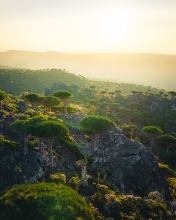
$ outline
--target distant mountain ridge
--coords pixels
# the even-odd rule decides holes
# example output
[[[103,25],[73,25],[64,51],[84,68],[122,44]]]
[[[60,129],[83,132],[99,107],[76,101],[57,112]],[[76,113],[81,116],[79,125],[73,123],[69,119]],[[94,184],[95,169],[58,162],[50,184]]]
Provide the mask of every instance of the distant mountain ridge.
[[[66,69],[73,73],[80,74],[84,76],[106,78],[115,78],[124,81],[137,82],[142,84],[156,86],[172,90],[176,89],[175,83],[176,79],[176,55],[153,54],[121,53],[108,53],[86,54],[70,54],[49,51],[45,52],[21,51],[13,50],[4,52],[0,52],[0,65],[12,66],[13,67],[35,69],[55,68],[62,69]]]

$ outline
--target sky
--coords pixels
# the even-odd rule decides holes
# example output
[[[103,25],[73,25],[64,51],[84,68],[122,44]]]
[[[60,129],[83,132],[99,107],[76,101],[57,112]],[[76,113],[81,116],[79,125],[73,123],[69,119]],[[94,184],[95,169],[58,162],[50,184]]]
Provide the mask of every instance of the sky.
[[[15,50],[44,51],[54,51],[68,53],[149,53],[176,54],[176,0],[105,0],[49,0],[0,0],[0,51]]]

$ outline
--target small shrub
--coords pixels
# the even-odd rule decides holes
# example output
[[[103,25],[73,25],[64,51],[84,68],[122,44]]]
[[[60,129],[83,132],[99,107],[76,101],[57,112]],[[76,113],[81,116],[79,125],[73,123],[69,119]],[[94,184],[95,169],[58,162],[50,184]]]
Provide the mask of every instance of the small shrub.
[[[38,143],[34,141],[28,141],[28,146],[29,148],[33,148],[38,146]]]
[[[52,106],[52,111],[57,112],[63,112],[64,111],[64,107],[62,106]],[[67,106],[67,112],[70,113],[76,113],[77,111],[77,109],[71,106]]]
[[[162,171],[166,178],[167,177],[176,177],[176,173],[173,169],[169,168],[169,166],[165,164],[158,163],[159,167]]]
[[[62,156],[58,153],[56,151],[52,150],[54,156],[59,157],[57,158],[62,159]]]
[[[80,183],[80,180],[78,176],[74,177],[72,177],[68,182],[68,184],[71,188],[76,190],[77,191],[78,191]]]
[[[78,148],[78,144],[74,142],[68,141],[70,140],[63,139],[59,140],[62,142],[60,143],[63,143],[65,147],[69,149],[73,154],[76,154],[74,155],[78,158],[76,159],[82,159],[83,157],[83,156],[80,152]]]
[[[65,185],[66,183],[66,178],[65,174],[61,173],[57,172],[59,173],[50,174],[48,181],[50,182],[57,183],[61,183]]]
[[[176,178],[168,178],[167,180],[169,187],[171,195],[175,202],[176,200]]]
[[[0,147],[3,146],[5,146],[11,150],[18,150],[19,148],[19,147],[16,143],[16,142],[5,139],[3,136],[0,136]]]

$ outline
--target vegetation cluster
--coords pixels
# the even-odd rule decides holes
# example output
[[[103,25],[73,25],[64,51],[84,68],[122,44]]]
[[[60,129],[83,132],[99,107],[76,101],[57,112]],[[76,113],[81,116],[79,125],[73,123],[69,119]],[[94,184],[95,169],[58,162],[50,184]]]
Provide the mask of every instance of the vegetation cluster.
[[[132,219],[136,220],[149,219],[176,219],[176,210],[174,206],[176,201],[176,157],[175,153],[176,137],[176,91],[167,91],[141,85],[102,81],[98,82],[85,79],[84,77],[71,74],[64,70],[47,69],[43,70],[1,69],[0,74],[1,79],[0,104],[0,153],[2,148],[15,151],[23,151],[24,159],[28,157],[29,151],[40,152],[46,151],[49,161],[42,178],[38,178],[38,182],[21,184],[1,192],[0,201],[0,219],[44,219],[79,220]],[[95,159],[88,156],[88,143],[92,144],[94,149],[99,149],[99,138],[101,134],[111,129],[117,129],[132,141],[141,142],[156,159],[159,167],[168,185],[173,202],[164,200],[159,192],[150,192],[148,196],[136,195],[116,190],[116,186],[110,182],[106,181],[106,177],[101,171],[101,167],[91,170],[89,166]],[[77,172],[62,173],[57,171],[55,162],[57,157],[58,161],[64,161],[64,153],[56,150],[58,145],[63,147],[76,159]],[[68,86],[69,90],[60,90],[48,95],[41,94],[45,88],[50,86],[57,81],[62,81]],[[87,142],[83,142],[81,138],[77,139],[79,135],[83,135]],[[80,113],[77,109],[80,104],[82,108]],[[80,87],[73,87],[72,83]],[[77,134],[73,137],[73,131]]]

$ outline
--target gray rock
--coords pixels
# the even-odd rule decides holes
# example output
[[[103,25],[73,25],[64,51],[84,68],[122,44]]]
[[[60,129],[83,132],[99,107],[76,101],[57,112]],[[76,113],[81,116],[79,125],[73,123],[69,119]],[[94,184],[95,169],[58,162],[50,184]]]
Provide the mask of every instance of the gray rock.
[[[0,192],[1,192],[7,188],[12,186],[15,184],[23,183],[28,182],[32,183],[37,181],[38,179],[42,177],[43,172],[42,168],[38,162],[37,161],[37,154],[31,150],[29,150],[27,158],[24,157],[23,150],[17,151],[13,151],[9,150],[5,147],[1,147],[0,150]]]
[[[147,196],[149,192],[156,191],[160,192],[165,199],[171,199],[167,185],[162,173],[158,166],[156,159],[153,156],[142,144],[135,141],[131,141],[125,136],[114,131],[110,131],[102,135],[100,139],[100,145],[99,149],[92,150],[91,155],[95,159],[93,164],[91,166],[92,169],[97,168],[101,168],[103,173],[107,174],[106,180],[116,185],[121,191],[132,192],[139,195]]]

